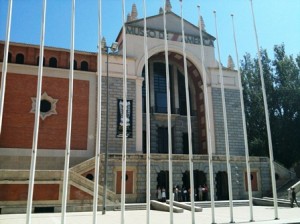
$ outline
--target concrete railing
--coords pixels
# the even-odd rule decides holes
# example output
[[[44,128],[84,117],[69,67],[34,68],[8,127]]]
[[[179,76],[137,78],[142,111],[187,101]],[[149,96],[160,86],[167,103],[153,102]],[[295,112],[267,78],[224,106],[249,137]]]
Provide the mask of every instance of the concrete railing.
[[[79,164],[78,164],[71,168],[69,169],[77,173],[81,174],[87,171],[95,168],[95,157],[91,158]]]
[[[0,173],[0,180],[3,184],[3,181],[29,181],[29,174],[30,174],[29,170],[1,170]],[[35,174],[35,181],[50,181],[48,180],[55,181],[61,181],[63,178],[63,173],[62,171],[54,170],[37,170]]]
[[[300,181],[299,181],[292,186],[290,187],[293,188],[294,188],[296,193],[296,194],[300,194]]]
[[[287,179],[292,179],[296,178],[296,173],[288,169],[279,163],[275,161],[274,162],[275,170],[277,174],[281,177],[283,177]]]

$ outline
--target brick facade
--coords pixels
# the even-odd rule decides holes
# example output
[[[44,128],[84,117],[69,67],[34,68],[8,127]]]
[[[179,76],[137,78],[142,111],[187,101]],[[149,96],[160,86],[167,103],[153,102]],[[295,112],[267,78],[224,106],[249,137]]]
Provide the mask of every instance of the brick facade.
[[[7,79],[5,101],[4,105],[3,128],[0,139],[0,147],[5,148],[15,148],[28,149],[32,147],[33,132],[34,124],[34,113],[30,113],[32,106],[32,102],[31,97],[36,97],[36,90],[37,76],[13,74],[7,73]],[[68,103],[68,80],[63,78],[43,77],[43,87],[42,92],[47,92],[48,95],[58,100],[57,105],[57,114],[40,121],[38,148],[43,149],[65,149],[67,123]],[[89,82],[81,80],[74,80],[73,116],[72,129],[71,148],[78,150],[87,150],[88,116]]]

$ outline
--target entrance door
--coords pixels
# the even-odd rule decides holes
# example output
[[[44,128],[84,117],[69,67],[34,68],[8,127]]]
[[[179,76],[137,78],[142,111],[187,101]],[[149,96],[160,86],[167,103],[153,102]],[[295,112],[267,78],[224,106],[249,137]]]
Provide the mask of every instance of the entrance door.
[[[216,180],[217,186],[216,184],[217,193],[216,191],[217,200],[228,200],[229,198],[228,189],[228,185],[227,172],[223,171],[224,172],[218,172],[216,176]]]
[[[160,171],[157,176],[157,188],[159,187],[162,188],[160,189],[165,188],[167,200],[169,197],[169,171]]]

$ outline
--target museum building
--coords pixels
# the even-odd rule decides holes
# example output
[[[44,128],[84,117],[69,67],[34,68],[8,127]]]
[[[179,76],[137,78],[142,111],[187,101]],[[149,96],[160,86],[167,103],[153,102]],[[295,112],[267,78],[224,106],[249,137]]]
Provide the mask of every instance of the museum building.
[[[27,196],[33,134],[39,57],[39,46],[22,43],[10,43],[2,128],[0,139],[0,213],[14,213],[26,211]],[[184,19],[189,88],[192,135],[192,142],[195,190],[199,185],[209,184],[209,173],[206,124],[203,85],[207,85],[211,128],[215,200],[228,200],[228,187],[220,80],[218,62],[215,58],[215,38],[205,31],[204,22],[200,23],[203,29],[204,59],[208,83],[203,83],[203,75],[199,27]],[[43,210],[60,211],[67,125],[70,52],[67,48],[44,47],[44,60],[36,173],[33,200],[33,211],[38,212]],[[97,107],[97,65],[98,55],[94,52],[75,51],[74,72],[74,87],[71,140],[71,152],[68,203],[68,211],[83,211],[91,209],[92,205],[96,139]],[[126,189],[126,202],[146,202],[146,107],[144,44],[144,19],[138,19],[135,4],[126,22],[128,106]],[[147,34],[148,38],[150,103],[151,187],[151,199],[156,199],[156,187],[169,188],[167,94],[163,16],[161,8],[158,14],[147,18]],[[116,40],[119,46],[117,53],[102,56],[102,99],[101,154],[99,193],[99,205],[101,205],[104,180],[104,160],[106,147],[108,147],[107,201],[111,206],[120,202],[122,161],[122,141],[121,110],[123,102],[123,39],[121,30]],[[166,15],[168,37],[171,107],[173,186],[190,188],[188,155],[189,149],[187,123],[187,116],[181,30],[181,18],[168,7]],[[222,66],[224,80],[232,177],[233,199],[248,199],[248,193],[246,175],[245,152],[238,73],[232,66],[226,67]],[[265,157],[250,157],[251,175],[253,196],[261,197],[271,192],[271,184],[269,159]],[[0,62],[1,68],[3,62],[4,42],[0,42]]]

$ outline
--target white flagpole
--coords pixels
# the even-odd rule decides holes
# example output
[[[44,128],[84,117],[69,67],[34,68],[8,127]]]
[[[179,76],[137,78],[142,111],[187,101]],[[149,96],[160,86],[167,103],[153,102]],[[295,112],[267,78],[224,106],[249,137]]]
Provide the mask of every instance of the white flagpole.
[[[74,43],[75,21],[75,0],[72,0],[72,4],[71,25],[71,40],[70,59],[70,63],[69,84],[69,89],[68,110],[68,117],[67,124],[66,143],[65,156],[64,175],[63,185],[62,204],[62,210],[61,223],[64,224],[66,221],[66,208],[67,204],[68,188],[69,170],[69,166],[71,147],[71,133],[72,127],[73,97],[73,87],[74,65]]]
[[[271,133],[269,118],[269,114],[267,100],[266,92],[265,88],[265,84],[263,75],[263,71],[261,59],[261,54],[259,48],[258,38],[256,26],[254,13],[253,8],[252,0],[250,0],[254,28],[255,34],[257,51],[258,55],[258,59],[262,89],[263,96],[265,115],[267,129],[268,141],[269,149],[270,163],[271,175],[272,187],[274,202],[274,214],[275,218],[273,219],[277,220],[278,218],[278,204],[277,200],[276,181],[275,177],[274,160],[273,151]]]
[[[166,0],[164,0],[163,16],[164,30],[164,34],[165,54],[166,74],[166,78],[167,98],[167,103],[168,123],[168,154],[169,174],[169,190],[170,210],[170,224],[173,224],[173,179],[172,158],[172,140],[171,113],[171,107],[170,86],[170,75],[169,68],[168,47],[167,35],[166,20]]]
[[[250,214],[250,222],[254,221],[253,216],[253,206],[251,178],[251,171],[250,166],[249,153],[248,142],[246,126],[245,111],[244,106],[243,89],[242,85],[240,69],[239,64],[239,59],[237,47],[237,43],[236,38],[234,21],[233,14],[231,15],[232,19],[232,23],[234,40],[236,55],[236,60],[238,75],[239,86],[240,92],[241,106],[242,114],[243,128],[245,147],[245,154],[246,162],[248,189],[249,200]]]
[[[1,87],[0,104],[0,134],[2,131],[2,121],[3,117],[4,101],[5,96],[6,80],[7,73],[8,55],[10,39],[11,22],[12,8],[12,0],[9,0],[8,6],[8,10],[6,28],[6,35],[4,51],[4,55],[2,67]]]
[[[146,6],[146,0],[143,0],[144,12],[144,46],[145,72],[145,76],[146,96],[146,135],[147,133],[146,140],[146,148],[147,152],[146,159],[146,188],[146,197],[147,217],[147,224],[150,224],[150,209],[151,189],[151,183],[150,185],[151,179],[151,172],[150,167],[151,169],[150,144],[150,112],[149,91],[149,82],[148,61],[148,54],[147,33],[147,22],[146,15],[147,17]]]
[[[189,159],[190,179],[190,190],[191,210],[191,214],[192,224],[195,224],[195,210],[194,195],[195,197],[194,188],[194,174],[193,169],[194,171],[193,164],[193,160],[192,139],[191,121],[190,108],[190,104],[189,89],[188,76],[187,65],[186,46],[185,37],[184,26],[182,0],[179,0],[180,2],[181,21],[182,35],[182,41],[184,69],[185,83],[186,102],[187,118],[188,133],[189,155]]]
[[[36,100],[35,117],[35,121],[33,137],[32,150],[31,159],[30,174],[29,179],[28,194],[27,207],[26,220],[26,224],[31,224],[32,202],[33,198],[34,182],[35,177],[36,159],[37,154],[38,136],[39,129],[40,111],[40,103],[41,99],[42,83],[43,70],[44,52],[44,47],[45,31],[46,9],[46,5],[47,1],[45,0],[43,1],[42,18],[41,28],[40,45],[39,65],[38,72],[38,76],[37,89]]]
[[[98,196],[99,188],[99,183],[100,161],[100,155],[101,149],[100,151],[101,139],[101,126],[102,110],[101,112],[102,104],[102,49],[101,45],[102,35],[102,0],[98,0],[98,52],[97,65],[98,85],[98,89],[97,110],[97,123],[96,142],[96,146],[95,167],[94,192],[93,199],[93,224],[97,224],[97,220],[98,202],[99,194]]]
[[[216,34],[217,44],[218,55],[219,63],[219,71],[221,87],[222,102],[223,114],[224,125],[225,139],[226,159],[227,168],[228,174],[228,186],[229,194],[230,214],[230,222],[232,223],[234,222],[233,217],[233,206],[232,187],[231,169],[230,162],[229,142],[228,135],[227,117],[226,104],[225,100],[224,81],[223,74],[220,56],[219,42],[217,26],[216,11],[214,11],[215,23]]]
[[[121,223],[124,224],[125,220],[125,210],[126,180],[126,160],[127,140],[127,62],[126,55],[127,51],[126,34],[126,19],[125,4],[125,0],[122,0],[122,8],[123,28],[122,32],[123,38],[123,89],[123,136],[122,157],[122,174],[121,195]]]
[[[212,141],[211,132],[210,115],[207,84],[207,75],[205,65],[205,63],[204,46],[201,23],[199,26],[200,37],[201,41],[201,55],[202,59],[203,81],[204,102],[205,104],[205,115],[207,127],[206,129],[207,137],[207,144],[209,159],[209,168],[210,186],[211,204],[212,220],[212,224],[216,223],[215,222],[215,214],[214,187],[213,163],[212,154]],[[199,21],[201,19],[200,8],[200,6],[198,6]]]

